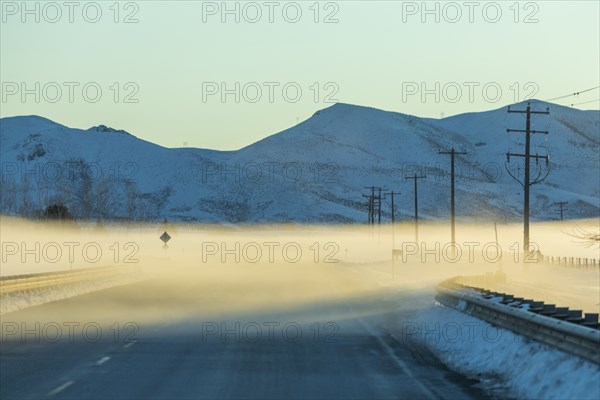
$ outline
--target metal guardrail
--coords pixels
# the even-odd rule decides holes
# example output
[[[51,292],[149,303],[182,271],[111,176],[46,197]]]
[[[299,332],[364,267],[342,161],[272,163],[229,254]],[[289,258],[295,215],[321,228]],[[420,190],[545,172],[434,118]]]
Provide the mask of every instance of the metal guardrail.
[[[111,277],[136,272],[139,267],[102,267],[70,271],[64,271],[45,273],[22,275],[0,277],[0,295],[4,295],[19,292],[23,292],[60,286]]]
[[[518,298],[502,294],[506,301],[497,302],[484,298],[477,292],[478,288],[465,286],[457,282],[460,276],[438,284],[436,300],[442,304],[474,316],[494,325],[514,332],[518,334],[543,343],[600,365],[600,332],[598,328],[598,314],[592,314],[595,318],[595,324],[591,319],[581,318],[573,318],[575,322],[569,321],[569,312],[563,308],[545,308],[542,302]],[[583,323],[590,320],[589,326],[577,322]]]

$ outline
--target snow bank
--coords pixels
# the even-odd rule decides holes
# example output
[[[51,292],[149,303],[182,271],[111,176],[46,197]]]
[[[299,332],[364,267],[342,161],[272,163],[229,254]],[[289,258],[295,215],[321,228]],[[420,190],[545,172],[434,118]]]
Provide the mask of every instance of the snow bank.
[[[499,396],[533,399],[600,399],[600,367],[586,361],[491,325],[485,322],[445,307],[435,306],[420,313],[417,318],[423,334],[416,336],[432,351],[451,368],[469,377],[479,380],[483,388]]]

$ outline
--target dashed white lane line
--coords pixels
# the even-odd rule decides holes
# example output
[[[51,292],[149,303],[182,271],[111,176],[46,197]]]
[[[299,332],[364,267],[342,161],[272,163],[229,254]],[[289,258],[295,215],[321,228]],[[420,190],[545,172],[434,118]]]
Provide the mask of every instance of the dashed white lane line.
[[[105,356],[101,358],[96,362],[97,367],[98,366],[100,366],[107,362],[109,359],[110,361],[110,357],[106,356]]]
[[[123,348],[126,349],[132,346],[137,343],[137,340],[136,340],[129,342],[124,345]]]
[[[52,390],[49,393],[48,391],[48,396],[53,396],[61,392],[70,386],[75,382],[71,380],[72,381],[68,381]]]

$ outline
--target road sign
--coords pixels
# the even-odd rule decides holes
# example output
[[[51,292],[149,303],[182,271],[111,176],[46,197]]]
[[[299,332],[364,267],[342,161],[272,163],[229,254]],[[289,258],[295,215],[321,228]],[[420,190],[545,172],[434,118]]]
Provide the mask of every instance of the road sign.
[[[167,242],[171,239],[171,236],[165,231],[160,237],[160,238],[166,246]]]

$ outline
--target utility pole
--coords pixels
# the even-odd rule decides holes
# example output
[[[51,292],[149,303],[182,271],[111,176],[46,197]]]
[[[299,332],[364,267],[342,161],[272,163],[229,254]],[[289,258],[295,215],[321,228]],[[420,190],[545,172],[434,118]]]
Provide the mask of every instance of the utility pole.
[[[500,249],[499,241],[498,236],[497,224],[498,223],[494,222],[494,226],[495,240],[497,250],[499,253],[500,260],[499,265],[498,272],[502,273],[503,271],[503,255],[501,250]]]
[[[530,162],[531,158],[535,158],[537,165],[540,159],[544,159],[548,167],[549,159],[547,155],[531,155],[531,134],[541,133],[548,134],[548,131],[539,131],[531,129],[531,115],[536,114],[543,114],[548,115],[550,111],[532,111],[530,103],[528,103],[526,110],[511,110],[509,105],[508,113],[513,113],[526,114],[526,126],[525,130],[507,129],[507,132],[516,132],[525,133],[526,137],[525,148],[525,154],[506,152],[507,162],[506,168],[508,173],[519,183],[524,187],[524,209],[523,213],[524,223],[524,236],[523,247],[526,258],[529,253],[529,245],[530,241],[529,228],[530,190],[531,185],[539,183],[545,179],[549,173],[549,169],[544,177],[540,179],[542,168],[538,168],[538,174],[536,178],[531,181],[530,170]],[[511,173],[508,167],[511,156],[524,158],[525,165],[524,178],[523,182],[516,176]]]
[[[556,202],[552,204],[557,205],[558,205],[560,209],[560,221],[563,221],[563,212],[564,208],[563,207],[569,202],[563,201],[561,202]]]
[[[391,196],[391,222],[393,226],[395,222],[395,211],[394,198],[396,195],[400,195],[400,192],[396,192],[393,191],[385,193],[386,197],[389,193]]]
[[[374,187],[371,188],[367,188],[367,189],[371,189],[371,193],[372,194],[368,195],[363,194],[362,196],[368,199],[368,223],[371,224],[373,223],[373,207],[374,191]]]
[[[439,154],[451,155],[451,199],[450,203],[451,219],[451,241],[453,249],[455,249],[455,196],[455,155],[464,155],[468,153],[464,152],[458,152],[452,147],[451,151],[447,152],[439,151]]]
[[[377,213],[378,224],[382,223],[381,222],[382,188],[380,187],[370,186],[372,187],[366,187],[366,189],[370,189],[372,193],[365,195],[364,193],[362,196],[368,199],[368,216],[369,224],[375,224],[375,214]],[[377,206],[377,211],[376,210]]]
[[[412,179],[414,180],[414,200],[415,218],[414,216],[415,222],[415,241],[418,245],[418,184],[417,186],[418,179],[426,179],[426,175],[420,176],[419,177],[416,173],[412,176],[405,176],[406,181],[407,180]]]
[[[391,191],[384,194],[386,199],[388,194],[392,195],[391,196],[391,220],[392,242],[392,279],[395,279],[395,250],[396,252],[395,243],[395,210],[394,199],[395,195],[400,195],[400,192]]]
[[[371,224],[372,224],[373,208],[373,196],[369,196],[369,201],[368,208],[369,206],[368,217],[368,223]]]
[[[382,201],[381,188],[378,188],[378,197],[377,195],[378,203],[378,223],[380,226],[381,222],[381,209]]]

